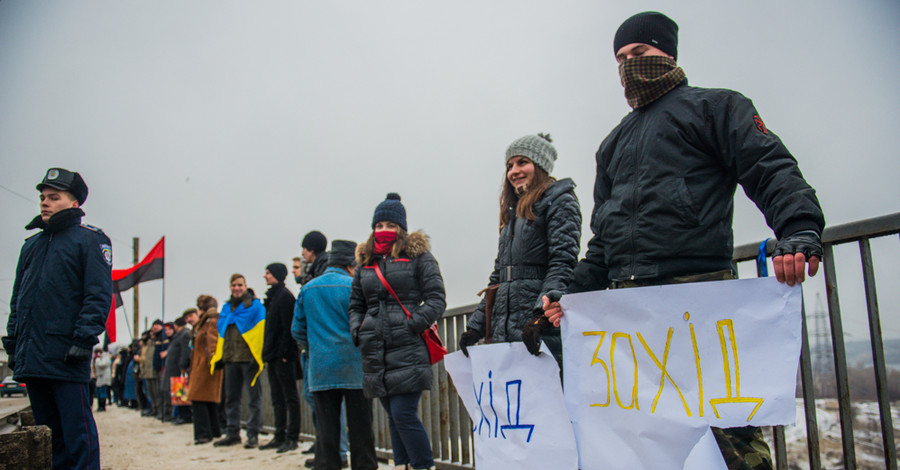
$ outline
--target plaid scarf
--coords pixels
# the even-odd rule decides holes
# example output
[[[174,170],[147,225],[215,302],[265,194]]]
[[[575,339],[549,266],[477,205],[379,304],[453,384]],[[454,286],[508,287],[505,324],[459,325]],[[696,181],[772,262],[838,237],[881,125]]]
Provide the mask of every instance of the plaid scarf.
[[[625,96],[629,105],[636,109],[650,104],[683,82],[686,78],[683,69],[677,66],[676,62],[671,58],[662,56],[640,56],[623,61],[619,65],[619,73],[621,82],[625,90]]]

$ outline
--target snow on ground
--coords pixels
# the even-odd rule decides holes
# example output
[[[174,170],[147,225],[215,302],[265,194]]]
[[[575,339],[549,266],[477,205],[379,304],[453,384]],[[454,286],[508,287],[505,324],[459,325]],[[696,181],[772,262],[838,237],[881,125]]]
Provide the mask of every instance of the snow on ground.
[[[880,470],[885,468],[879,407],[877,402],[855,402],[851,404],[853,419],[853,432],[857,464],[861,470]],[[816,417],[819,434],[820,458],[824,469],[843,469],[843,450],[841,442],[841,431],[837,401],[832,399],[821,399],[816,401]],[[809,469],[808,460],[806,424],[802,400],[797,399],[796,426],[785,426],[785,437],[787,445],[789,469]],[[895,440],[894,445],[897,449],[897,439],[900,434],[900,403],[892,403],[892,421]],[[771,432],[765,435],[772,449]]]

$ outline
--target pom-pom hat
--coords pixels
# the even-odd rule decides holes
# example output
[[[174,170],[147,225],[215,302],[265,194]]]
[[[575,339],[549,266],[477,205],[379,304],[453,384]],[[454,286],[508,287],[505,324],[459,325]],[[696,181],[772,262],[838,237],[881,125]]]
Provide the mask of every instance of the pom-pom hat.
[[[400,226],[405,231],[407,231],[406,213],[405,208],[401,202],[401,198],[399,194],[391,192],[387,194],[386,199],[377,206],[373,214],[372,229],[374,229],[377,223],[383,221],[393,222]]]
[[[517,139],[507,148],[506,155],[506,163],[512,158],[518,156],[523,156],[529,159],[536,165],[541,168],[549,174],[552,173],[553,167],[557,157],[557,152],[548,136],[539,135],[527,135]]]

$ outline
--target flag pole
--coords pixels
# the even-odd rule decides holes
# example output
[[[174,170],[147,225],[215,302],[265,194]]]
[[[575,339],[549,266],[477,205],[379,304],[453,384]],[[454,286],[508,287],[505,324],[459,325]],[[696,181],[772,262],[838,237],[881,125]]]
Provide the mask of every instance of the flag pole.
[[[162,309],[161,307],[163,319],[165,318],[165,262],[163,257],[163,262],[162,285]],[[166,243],[164,242],[165,236],[163,236],[163,237],[163,243]]]

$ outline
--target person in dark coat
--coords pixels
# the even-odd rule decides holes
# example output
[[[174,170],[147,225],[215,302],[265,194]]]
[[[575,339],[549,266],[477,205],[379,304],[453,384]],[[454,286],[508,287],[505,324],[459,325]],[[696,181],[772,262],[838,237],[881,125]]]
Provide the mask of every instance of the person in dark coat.
[[[778,239],[772,259],[776,280],[792,285],[804,282],[807,265],[809,277],[816,274],[823,252],[820,238],[826,222],[813,188],[804,180],[797,163],[779,137],[766,127],[751,100],[733,90],[689,87],[684,70],[677,65],[678,24],[660,12],[642,12],[627,19],[616,32],[612,46],[627,102],[633,108],[602,142],[596,156],[595,202],[591,225],[593,235],[584,258],[577,264],[569,292],[733,279],[733,210],[735,189],[739,183],[749,198],[755,202]],[[772,460],[760,428],[749,427],[713,430],[728,469],[772,469]],[[556,325],[564,314],[556,298],[547,298],[544,313]]]
[[[171,321],[164,324],[160,338],[154,344],[154,357],[153,364],[159,378],[158,387],[159,400],[158,417],[161,421],[165,422],[174,421],[173,407],[170,397],[170,376],[167,375],[165,368],[168,351],[175,333],[175,325]]]
[[[304,236],[301,243],[301,254],[306,270],[296,279],[297,283],[302,285],[317,277],[323,273],[327,267],[328,260],[327,245],[327,239],[324,234],[318,231],[311,231]]]
[[[446,307],[444,284],[438,263],[431,253],[427,236],[420,232],[407,233],[406,211],[397,193],[389,193],[386,199],[376,207],[372,221],[372,232],[366,244],[358,250],[357,268],[352,285],[349,312],[352,341],[361,349],[363,365],[363,387],[366,397],[379,397],[388,417],[395,465],[410,465],[415,469],[427,469],[434,465],[428,436],[417,414],[417,406],[423,390],[431,389],[432,371],[428,349],[421,334],[440,318]],[[395,300],[377,274],[376,265],[402,303]]]
[[[283,263],[273,263],[267,266],[264,277],[269,288],[263,303],[266,309],[266,321],[262,357],[267,367],[274,418],[275,432],[272,440],[260,446],[260,450],[277,449],[278,454],[297,449],[300,429],[300,409],[299,392],[297,386],[297,370],[299,355],[296,343],[291,336],[295,297],[284,285],[288,269]]]
[[[559,329],[552,326],[543,315],[542,296],[565,290],[572,278],[580,246],[581,214],[573,180],[566,178],[558,181],[550,175],[557,155],[549,137],[538,134],[524,136],[514,141],[506,151],[506,176],[500,198],[500,233],[498,253],[488,284],[487,294],[468,321],[466,332],[462,333],[459,342],[460,349],[467,355],[467,347],[474,344],[489,331],[493,342],[524,341],[531,354],[538,354],[541,334],[560,366],[562,362]],[[486,323],[486,311],[490,307],[492,311],[490,329]]]
[[[112,298],[112,252],[110,240],[100,229],[79,223],[84,214],[81,208],[88,194],[88,188],[80,174],[60,168],[50,168],[36,188],[40,193],[40,213],[25,228],[42,230],[27,239],[20,253],[10,304],[10,312],[3,344],[9,356],[14,379],[25,383],[36,424],[49,426],[52,433],[52,459],[54,468],[100,469],[99,442],[89,400],[90,364],[93,346],[104,329]]]
[[[163,382],[168,385],[168,393],[162,398],[171,404],[171,378],[178,377],[186,374],[190,366],[191,348],[190,344],[191,338],[191,331],[187,326],[187,316],[192,315],[196,316],[197,308],[189,308],[182,315],[173,322],[175,331],[166,353]],[[177,411],[177,417],[174,422],[179,425],[193,422],[189,406],[178,406]]]

